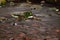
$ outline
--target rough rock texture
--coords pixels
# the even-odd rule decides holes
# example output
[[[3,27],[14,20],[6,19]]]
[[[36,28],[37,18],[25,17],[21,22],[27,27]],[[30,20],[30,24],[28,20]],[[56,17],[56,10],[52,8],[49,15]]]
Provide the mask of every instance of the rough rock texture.
[[[45,39],[50,40],[58,40],[59,38],[60,33],[59,35],[60,31],[60,26],[59,28],[60,24],[59,26],[60,22],[60,15],[59,17],[56,13],[55,15],[55,12],[51,10],[50,11],[48,7],[44,7],[38,10],[31,10],[35,16],[35,14],[41,15],[39,14],[43,15],[38,17],[41,18],[41,21],[37,20],[39,21],[35,20],[28,20],[30,19],[23,21],[19,22],[21,21],[17,22],[18,25],[14,26],[10,24],[13,24],[6,21],[5,23],[0,23],[0,40],[47,40]],[[6,15],[12,12],[11,10],[16,11],[22,11],[20,10],[21,6],[20,8],[18,7],[14,8],[16,7],[12,8],[1,8],[0,11],[1,9],[0,13],[2,13],[0,15],[5,16],[5,14],[8,18],[9,16]],[[30,10],[30,7],[27,8],[27,9],[23,7],[22,9],[29,10]],[[52,16],[49,16],[50,13]],[[4,12],[2,12],[3,9]],[[5,9],[6,9],[6,10],[5,11]],[[10,12],[9,13],[9,11],[10,11]],[[48,16],[47,17],[47,15],[48,15]],[[13,22],[14,22],[14,21],[13,20]]]

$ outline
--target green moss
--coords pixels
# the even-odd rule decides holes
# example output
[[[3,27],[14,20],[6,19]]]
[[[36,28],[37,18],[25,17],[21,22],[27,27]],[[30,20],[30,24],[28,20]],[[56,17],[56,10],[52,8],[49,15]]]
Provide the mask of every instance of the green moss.
[[[24,17],[27,18],[30,16],[32,16],[32,12],[31,11],[29,12],[24,12]]]

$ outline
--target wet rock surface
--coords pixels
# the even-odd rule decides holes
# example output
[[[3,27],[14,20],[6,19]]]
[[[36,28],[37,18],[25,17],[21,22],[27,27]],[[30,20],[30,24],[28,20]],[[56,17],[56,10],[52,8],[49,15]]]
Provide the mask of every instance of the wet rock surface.
[[[3,23],[0,23],[0,40],[47,40],[45,39],[50,40],[58,40],[59,39],[60,27],[60,16],[59,16],[54,12],[56,11],[49,10],[49,7],[43,7],[38,10],[31,10],[31,8],[29,7],[10,7],[6,8],[1,8],[0,11],[1,15],[0,13],[1,16],[5,16],[9,17],[8,14],[9,16],[11,12],[20,11],[33,11],[31,12],[35,15],[38,14],[37,17],[41,18],[41,22],[40,20],[30,20],[28,19],[24,21],[19,22],[21,21],[15,22],[18,24],[16,26],[12,25],[10,24],[12,23],[5,23],[7,22]],[[49,16],[50,13],[52,16]],[[14,22],[14,21],[13,20],[13,22]]]

